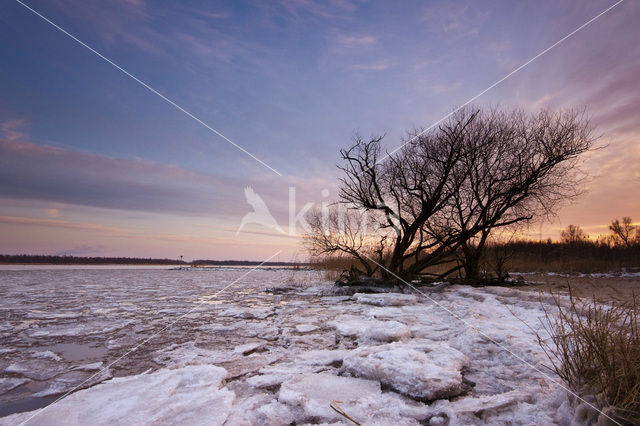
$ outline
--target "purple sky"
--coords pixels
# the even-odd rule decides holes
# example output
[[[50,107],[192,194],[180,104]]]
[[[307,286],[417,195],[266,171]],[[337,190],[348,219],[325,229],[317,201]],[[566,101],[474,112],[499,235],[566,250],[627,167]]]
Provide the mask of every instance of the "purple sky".
[[[267,164],[261,164],[14,1],[7,0],[0,8],[0,252],[236,259],[264,259],[282,249],[281,261],[305,257],[299,239],[253,223],[235,235],[243,216],[252,210],[245,200],[244,187],[250,187],[261,196],[284,231],[288,229],[290,188],[295,187],[295,214],[311,201],[317,205],[336,196],[338,149],[347,146],[356,131],[365,136],[386,133],[385,148],[394,149],[405,131],[415,126],[427,127],[611,6],[615,1],[545,1],[407,2],[286,0],[270,2],[207,2],[30,0],[27,4]],[[564,207],[552,222],[530,227],[531,236],[556,237],[568,223],[580,224],[590,236],[605,233],[611,219],[627,216],[640,221],[640,29],[640,2],[626,0],[477,99],[476,105],[518,106],[525,109],[586,107],[606,148],[591,153],[584,164],[591,177],[582,183],[586,195]]]

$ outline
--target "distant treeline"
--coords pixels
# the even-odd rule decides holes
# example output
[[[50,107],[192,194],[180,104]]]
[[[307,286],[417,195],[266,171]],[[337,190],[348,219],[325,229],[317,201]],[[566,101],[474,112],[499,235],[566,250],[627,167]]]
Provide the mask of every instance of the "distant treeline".
[[[254,266],[258,265],[271,266],[310,266],[310,263],[296,262],[264,262],[258,261],[236,260],[228,260],[224,261],[214,260],[193,260],[190,264],[194,266]]]
[[[527,240],[519,240],[507,242],[493,242],[486,246],[482,254],[481,265],[484,275],[503,277],[505,273],[522,272],[588,273],[609,272],[625,270],[629,272],[640,272],[640,244],[627,245],[619,244],[614,244],[606,238],[601,238],[596,241],[583,238],[571,241],[565,240],[559,242],[550,240],[535,241]],[[341,256],[319,257],[315,259],[314,266],[319,269],[328,270],[327,279],[337,279],[341,272],[349,269],[354,260]],[[448,270],[457,262],[453,257],[450,262],[431,269],[426,272],[437,274]]]
[[[164,265],[189,264],[186,262],[174,259],[139,258],[125,257],[88,257],[66,256],[44,255],[32,255],[23,254],[19,255],[0,255],[0,263],[9,264],[80,264],[84,265],[88,264],[103,265],[110,264],[143,265]]]
[[[640,245],[625,246],[608,244],[603,241],[584,240],[576,242],[530,241],[518,241],[494,244],[487,247],[484,257],[485,268],[490,270],[498,267],[507,271],[532,272],[536,271],[551,272],[569,272],[582,273],[605,272],[625,269],[629,271],[640,271]]]
[[[202,259],[189,262],[173,259],[144,258],[122,257],[89,257],[67,256],[43,255],[32,255],[22,254],[20,255],[0,255],[0,264],[58,264],[67,265],[71,264],[84,265],[108,265],[112,264],[131,265],[181,265],[204,266],[254,266],[262,264],[266,266],[307,266],[310,264],[295,262],[266,262],[242,260],[227,260],[223,261]]]

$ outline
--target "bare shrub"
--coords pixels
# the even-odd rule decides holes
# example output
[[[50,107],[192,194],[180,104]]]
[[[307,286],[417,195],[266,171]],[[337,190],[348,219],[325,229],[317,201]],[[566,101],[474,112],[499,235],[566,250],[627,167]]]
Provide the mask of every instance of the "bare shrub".
[[[561,239],[562,243],[567,244],[579,244],[584,243],[588,240],[588,236],[584,232],[580,226],[576,225],[570,224],[567,228],[561,231]]]
[[[630,217],[623,217],[622,222],[617,219],[614,220],[609,227],[613,234],[613,238],[614,244],[627,247],[631,247],[635,245],[640,245],[640,227],[634,226]]]
[[[570,289],[569,304],[563,303],[560,297],[554,296],[557,314],[545,309],[544,328],[550,337],[549,341],[538,334],[538,340],[551,362],[554,370],[572,391],[583,398],[594,401],[593,405],[607,413],[607,416],[621,423],[640,424],[640,335],[639,322],[640,316],[638,298],[634,296],[626,302],[617,302],[607,305],[599,303],[596,299],[579,299]]]

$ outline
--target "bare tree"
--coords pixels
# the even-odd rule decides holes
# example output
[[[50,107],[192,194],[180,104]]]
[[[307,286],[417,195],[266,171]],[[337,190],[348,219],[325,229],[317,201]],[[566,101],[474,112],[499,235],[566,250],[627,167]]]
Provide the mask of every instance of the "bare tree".
[[[480,113],[469,130],[469,155],[464,158],[466,175],[460,191],[454,194],[451,219],[460,230],[471,234],[470,238],[462,239],[460,245],[465,276],[469,278],[478,278],[479,264],[483,249],[492,231],[525,224],[537,217],[547,217],[554,214],[556,209],[561,202],[577,196],[580,192],[576,184],[579,156],[590,148],[593,141],[589,124],[583,114],[573,111],[554,113],[545,109],[535,116],[529,116],[519,110],[504,112],[495,109],[484,113]]]
[[[459,262],[444,274],[464,268],[467,278],[477,277],[480,254],[491,231],[531,220],[537,215],[551,213],[561,200],[576,195],[574,170],[579,156],[590,149],[593,142],[588,121],[580,114],[571,111],[555,113],[546,110],[532,117],[520,111],[505,112],[468,107],[461,109],[436,129],[426,132],[418,130],[411,132],[401,150],[381,161],[381,136],[367,141],[357,137],[353,146],[341,151],[343,161],[339,203],[351,209],[368,212],[374,229],[366,233],[366,250],[376,255],[376,261],[385,267],[372,271],[386,277],[388,271],[401,277],[413,277],[423,274],[427,268],[459,258]],[[320,237],[318,227],[312,229],[307,240],[320,251],[345,253],[356,258],[372,259],[359,243],[345,245],[344,237],[329,232]],[[372,272],[363,265],[363,274]]]
[[[380,162],[380,138],[374,138],[367,142],[358,137],[352,147],[340,152],[346,164],[339,167],[344,173],[340,190],[340,202],[354,208],[368,212],[378,225],[377,232],[381,239],[388,243],[379,256],[384,263],[380,273],[386,277],[389,271],[394,275],[406,276],[414,274],[428,266],[446,262],[449,255],[447,248],[459,241],[460,236],[445,226],[436,226],[436,215],[448,206],[450,199],[458,188],[451,176],[467,154],[463,145],[465,128],[474,118],[461,116],[441,132],[420,134],[416,131],[408,136],[408,141],[397,154],[389,156],[384,162]]]
[[[623,217],[621,223],[617,218],[612,222],[609,228],[613,233],[614,240],[616,245],[622,245],[627,247],[631,247],[636,244],[640,244],[640,228],[633,225],[631,217]]]
[[[355,279],[361,275],[373,276],[380,267],[370,260],[375,256],[380,263],[386,246],[386,237],[378,232],[372,236],[369,232],[367,220],[363,212],[352,209],[347,209],[341,204],[325,212],[320,209],[313,209],[306,217],[310,229],[303,237],[310,252],[316,256],[331,255],[345,255],[351,257],[355,263],[348,272],[348,278]]]
[[[580,226],[570,224],[567,228],[561,231],[561,240],[563,243],[573,245],[582,243],[586,241],[588,237],[581,228]]]

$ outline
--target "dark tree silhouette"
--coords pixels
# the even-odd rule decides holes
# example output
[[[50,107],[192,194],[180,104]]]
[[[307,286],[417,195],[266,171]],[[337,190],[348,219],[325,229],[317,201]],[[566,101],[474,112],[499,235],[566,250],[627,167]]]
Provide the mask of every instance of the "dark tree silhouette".
[[[492,231],[532,220],[535,216],[552,212],[561,200],[576,195],[575,182],[577,161],[580,155],[590,149],[594,140],[589,123],[582,114],[572,111],[559,112],[543,111],[536,115],[528,115],[519,110],[506,112],[468,107],[461,109],[434,130],[410,132],[401,149],[381,158],[381,136],[366,141],[357,136],[353,146],[340,152],[343,159],[339,204],[347,210],[364,212],[369,220],[368,227],[350,227],[359,236],[346,241],[339,228],[339,213],[333,222],[324,220],[315,212],[311,221],[315,224],[305,236],[313,254],[342,253],[357,258],[363,267],[351,272],[366,275],[380,273],[384,278],[393,275],[409,278],[421,275],[427,268],[450,261],[454,257],[460,260],[447,274],[463,268],[468,278],[477,277],[482,249]],[[370,267],[378,262],[383,268]]]
[[[562,243],[572,245],[579,244],[587,241],[588,236],[583,231],[580,226],[571,224],[566,227],[568,228],[561,231],[561,239]]]
[[[632,219],[629,217],[623,217],[621,222],[617,219],[613,220],[609,228],[613,233],[614,240],[616,245],[620,245],[630,247],[640,243],[640,228],[633,225]]]

